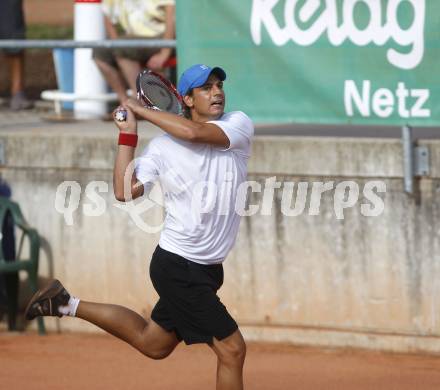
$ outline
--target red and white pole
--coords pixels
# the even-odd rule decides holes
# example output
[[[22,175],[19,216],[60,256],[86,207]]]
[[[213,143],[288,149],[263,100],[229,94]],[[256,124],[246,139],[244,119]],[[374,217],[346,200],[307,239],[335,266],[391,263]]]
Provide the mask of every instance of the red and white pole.
[[[102,40],[106,38],[103,13],[101,7],[101,0],[75,0],[74,13],[74,39],[82,41],[95,40]],[[92,58],[92,49],[75,49],[74,60],[74,89],[75,95],[80,96],[103,94],[107,92],[107,86],[104,79]],[[74,106],[75,117],[82,118],[86,118],[99,117],[106,114],[106,103],[102,101],[90,101],[75,101]]]

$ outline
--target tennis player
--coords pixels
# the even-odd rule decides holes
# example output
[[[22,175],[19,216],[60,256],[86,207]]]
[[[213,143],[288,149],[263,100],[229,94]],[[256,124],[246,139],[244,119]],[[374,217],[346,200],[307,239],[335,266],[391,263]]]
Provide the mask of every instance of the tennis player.
[[[70,295],[59,281],[54,281],[31,299],[26,314],[28,320],[43,315],[61,316],[65,315],[76,316],[94,324],[128,343],[150,358],[162,359],[168,356],[182,340],[187,344],[207,343],[217,355],[217,390],[243,390],[243,368],[246,350],[245,343],[236,323],[218,297],[217,292],[223,282],[223,262],[236,241],[240,217],[234,210],[239,186],[246,178],[253,131],[252,121],[241,111],[225,113],[225,95],[222,85],[227,76],[222,68],[195,64],[182,74],[178,87],[186,108],[186,117],[144,108],[135,100],[130,100],[122,106],[127,112],[127,121],[115,122],[120,131],[119,144],[114,170],[114,193],[119,201],[128,201],[149,193],[154,182],[159,181],[164,193],[166,212],[164,227],[150,264],[150,278],[160,297],[152,312],[150,322],[124,306],[87,302]],[[143,152],[129,183],[129,191],[124,190],[124,175],[134,156],[137,139],[137,127],[136,114],[161,128],[166,134],[154,138]],[[229,191],[221,191],[227,182]]]

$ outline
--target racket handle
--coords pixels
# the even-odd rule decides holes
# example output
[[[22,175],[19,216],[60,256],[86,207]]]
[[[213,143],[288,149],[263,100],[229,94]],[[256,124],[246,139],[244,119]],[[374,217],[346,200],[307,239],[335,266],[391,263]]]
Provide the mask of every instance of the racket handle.
[[[127,119],[127,111],[124,109],[120,109],[116,111],[114,117],[116,121],[121,122],[125,122]]]

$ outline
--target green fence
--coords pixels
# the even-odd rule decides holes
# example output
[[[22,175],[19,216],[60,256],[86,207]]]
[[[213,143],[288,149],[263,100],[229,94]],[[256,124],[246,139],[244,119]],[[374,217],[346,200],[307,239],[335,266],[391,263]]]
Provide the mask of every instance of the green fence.
[[[256,121],[270,123],[341,123],[432,126],[440,124],[440,0],[186,0],[177,2],[177,22],[179,71],[195,62],[223,66],[229,75],[226,85],[229,110],[244,110]]]

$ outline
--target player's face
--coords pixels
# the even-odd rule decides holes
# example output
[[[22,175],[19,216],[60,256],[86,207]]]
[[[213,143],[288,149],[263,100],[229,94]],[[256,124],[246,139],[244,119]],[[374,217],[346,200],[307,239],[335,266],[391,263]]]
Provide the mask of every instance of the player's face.
[[[193,120],[199,121],[203,121],[217,119],[224,113],[225,101],[225,95],[223,89],[223,82],[215,74],[211,74],[205,84],[198,88],[194,88],[192,96],[185,99],[185,103],[191,108]]]

